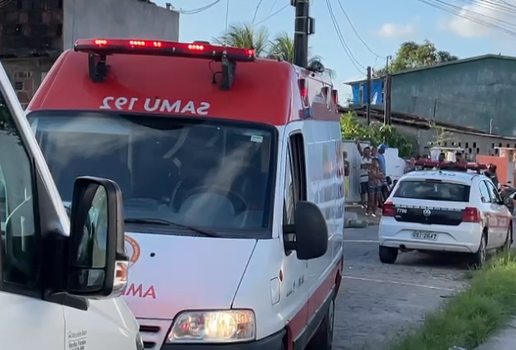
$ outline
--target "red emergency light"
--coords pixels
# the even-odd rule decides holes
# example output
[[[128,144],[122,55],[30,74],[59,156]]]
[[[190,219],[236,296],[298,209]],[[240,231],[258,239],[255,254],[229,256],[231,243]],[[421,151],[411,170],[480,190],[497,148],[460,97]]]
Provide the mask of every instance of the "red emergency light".
[[[234,62],[248,62],[256,60],[255,50],[239,48],[219,46],[196,43],[182,43],[169,41],[116,39],[81,39],[76,42],[74,46],[74,51],[93,53],[99,55],[126,54],[154,55],[163,56],[187,57],[196,58],[205,58],[220,61],[224,57]]]
[[[106,62],[107,56],[117,54],[159,56],[194,58],[202,58],[220,62],[223,64],[221,69],[222,79],[220,86],[222,90],[230,90],[234,81],[236,66],[236,62],[251,62],[256,60],[256,55],[255,50],[251,49],[217,46],[203,42],[183,43],[167,41],[132,39],[82,39],[77,41],[74,46],[74,51],[88,53],[89,57],[89,70],[92,81],[100,83],[105,81],[109,68]],[[215,82],[215,72],[213,81]]]

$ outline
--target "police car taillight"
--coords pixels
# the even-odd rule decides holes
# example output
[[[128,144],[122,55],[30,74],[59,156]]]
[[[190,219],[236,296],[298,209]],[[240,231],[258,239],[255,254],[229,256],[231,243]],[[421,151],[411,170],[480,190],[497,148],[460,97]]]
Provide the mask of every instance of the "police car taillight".
[[[465,222],[472,222],[477,223],[481,221],[481,217],[479,209],[471,207],[466,207],[463,214],[463,218],[462,221]]]
[[[392,202],[387,202],[383,204],[382,209],[382,216],[389,217],[394,217],[396,213],[396,209],[395,206]]]
[[[168,41],[130,39],[102,39],[90,39],[78,40],[74,46],[74,51],[95,53],[100,55],[123,54],[130,54],[153,55],[201,58],[220,60],[225,57],[234,62],[245,62],[254,61],[256,58],[255,50],[251,49],[228,47],[196,43],[183,43]]]

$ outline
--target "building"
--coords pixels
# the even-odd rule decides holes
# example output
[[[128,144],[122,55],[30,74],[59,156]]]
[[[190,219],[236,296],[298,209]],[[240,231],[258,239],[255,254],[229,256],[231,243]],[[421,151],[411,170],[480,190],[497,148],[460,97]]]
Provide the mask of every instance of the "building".
[[[437,129],[442,130],[447,132],[447,140],[443,142],[440,146],[447,147],[455,147],[462,148],[464,153],[470,159],[475,160],[477,155],[500,155],[500,148],[512,148],[516,149],[516,137],[512,137],[496,135],[492,135],[485,131],[468,127],[440,121],[432,121],[428,119],[413,115],[397,112],[393,112],[391,116],[392,125],[396,126],[397,131],[409,138],[412,142],[414,147],[414,155],[419,154],[429,154],[430,145],[436,141],[437,137]],[[360,121],[366,122],[366,112],[364,107],[354,109],[341,107],[340,113],[354,112]],[[377,108],[372,108],[371,117],[372,121],[380,122],[384,121],[383,109]]]
[[[459,125],[506,136],[516,136],[516,74],[516,57],[510,57],[498,55],[484,55],[400,72],[392,75],[392,111],[399,112]],[[353,101],[360,101],[359,96],[354,93],[360,90],[356,87],[367,82],[360,81],[347,83],[352,86]]]
[[[27,104],[61,52],[71,48],[77,39],[101,37],[172,40],[179,41],[179,12],[135,0],[4,0],[0,4],[0,58],[13,84],[22,105]]]
[[[350,106],[355,106],[357,107],[365,105],[367,103],[368,95],[368,87],[367,80],[363,80],[346,83],[351,86],[352,90],[352,98],[350,102]],[[371,84],[371,105],[383,105],[384,79],[372,79]]]

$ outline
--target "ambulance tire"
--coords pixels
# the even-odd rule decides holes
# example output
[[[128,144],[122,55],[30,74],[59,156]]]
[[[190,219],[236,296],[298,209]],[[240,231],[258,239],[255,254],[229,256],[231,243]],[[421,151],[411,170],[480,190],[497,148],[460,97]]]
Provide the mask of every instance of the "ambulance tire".
[[[335,292],[334,292],[329,304],[328,311],[316,332],[308,344],[305,350],[331,350],[333,347],[334,334],[335,312]]]

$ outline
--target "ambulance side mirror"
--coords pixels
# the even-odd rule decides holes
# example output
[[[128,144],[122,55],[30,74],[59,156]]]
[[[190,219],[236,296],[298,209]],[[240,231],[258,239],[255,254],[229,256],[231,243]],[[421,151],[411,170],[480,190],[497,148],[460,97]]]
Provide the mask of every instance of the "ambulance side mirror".
[[[118,185],[110,180],[92,177],[80,177],[75,180],[71,210],[70,252],[68,263],[68,293],[86,297],[98,298],[117,297],[121,294],[127,283],[128,260],[124,248],[124,228],[123,203],[121,191]]]
[[[328,249],[328,240],[329,238],[328,229],[324,215],[318,206],[311,202],[305,201],[301,201],[296,204],[294,216],[294,228],[296,237],[295,248],[299,260],[308,260],[318,258],[324,255]]]

